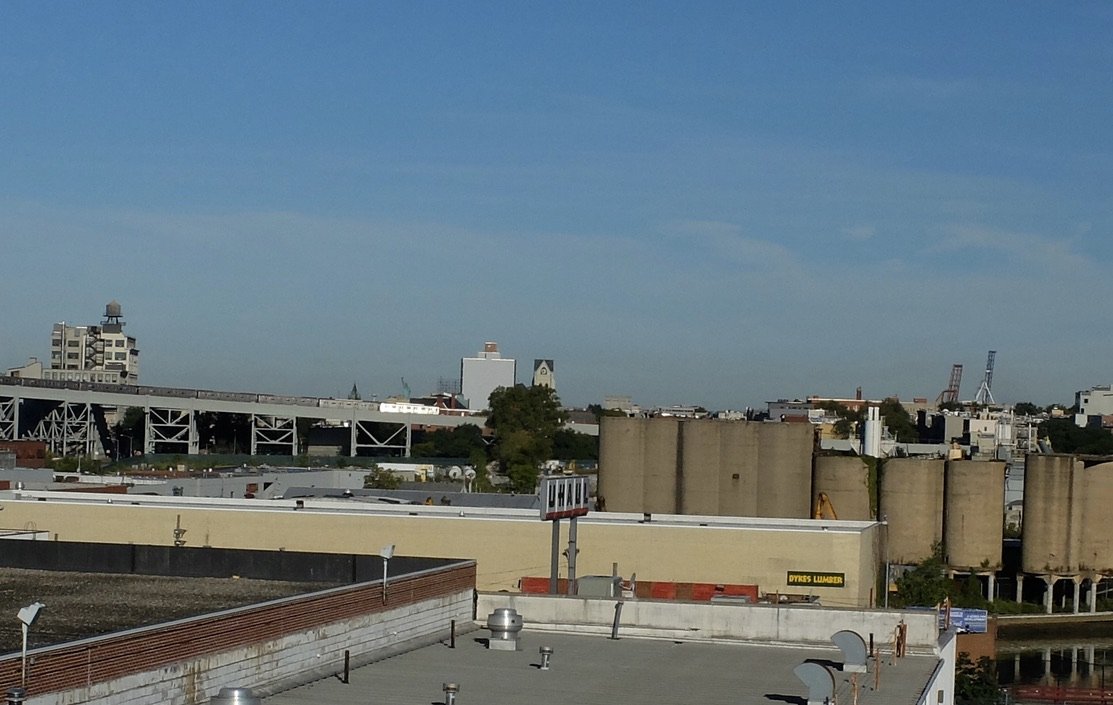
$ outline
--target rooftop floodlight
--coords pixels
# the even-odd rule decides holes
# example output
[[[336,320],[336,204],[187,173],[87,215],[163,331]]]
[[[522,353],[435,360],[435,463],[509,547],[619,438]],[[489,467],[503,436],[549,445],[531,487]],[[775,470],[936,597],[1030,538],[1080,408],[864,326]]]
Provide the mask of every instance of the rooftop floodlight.
[[[20,609],[18,613],[18,617],[21,623],[22,636],[21,685],[24,689],[26,686],[27,670],[27,650],[28,634],[30,626],[36,621],[41,611],[46,606],[40,602],[36,602]]]
[[[387,588],[388,566],[389,560],[393,557],[395,550],[395,544],[389,544],[381,549],[379,553],[383,560],[383,573],[382,596],[382,602],[385,606],[387,602]]]

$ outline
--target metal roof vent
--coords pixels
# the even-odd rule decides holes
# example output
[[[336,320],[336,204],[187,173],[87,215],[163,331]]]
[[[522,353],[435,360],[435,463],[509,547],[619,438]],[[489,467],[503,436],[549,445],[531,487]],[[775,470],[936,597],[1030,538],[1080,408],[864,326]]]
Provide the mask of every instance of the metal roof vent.
[[[827,667],[813,662],[805,662],[795,667],[793,672],[809,689],[807,705],[826,705],[833,702],[835,683],[833,674]]]
[[[487,627],[492,634],[488,642],[488,648],[492,650],[500,650],[515,651],[520,650],[519,635],[523,627],[523,620],[514,608],[497,608],[489,616],[487,620]]]
[[[262,705],[262,700],[254,695],[250,688],[242,687],[222,687],[217,695],[213,696],[210,701],[210,705]]]
[[[444,705],[455,705],[457,693],[459,692],[459,685],[456,683],[442,683],[442,689],[445,695]]]
[[[552,655],[554,651],[552,647],[548,646],[543,646],[539,648],[540,662],[539,666],[540,670],[549,670]]]
[[[859,634],[850,630],[842,630],[834,634],[831,638],[832,642],[839,648],[843,656],[843,664],[842,668],[843,672],[862,673],[867,672],[867,650],[865,641]]]

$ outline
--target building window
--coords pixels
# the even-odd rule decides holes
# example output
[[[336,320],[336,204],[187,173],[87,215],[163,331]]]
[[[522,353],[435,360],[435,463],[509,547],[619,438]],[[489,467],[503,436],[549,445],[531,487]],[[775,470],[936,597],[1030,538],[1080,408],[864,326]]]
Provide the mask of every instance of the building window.
[[[67,347],[71,347],[71,348],[80,346],[79,345],[79,341],[77,340],[68,340],[67,343]]]
[[[70,360],[74,360],[78,359],[78,354],[75,352],[71,352],[67,353],[66,358]]]

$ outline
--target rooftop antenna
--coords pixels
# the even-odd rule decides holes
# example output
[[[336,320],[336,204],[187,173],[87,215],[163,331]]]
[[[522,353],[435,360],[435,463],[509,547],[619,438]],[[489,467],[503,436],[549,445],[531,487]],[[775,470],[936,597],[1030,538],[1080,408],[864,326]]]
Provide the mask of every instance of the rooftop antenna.
[[[984,376],[982,383],[975,397],[975,403],[979,405],[991,404],[995,404],[991,389],[995,357],[996,351],[990,350],[988,354]]]

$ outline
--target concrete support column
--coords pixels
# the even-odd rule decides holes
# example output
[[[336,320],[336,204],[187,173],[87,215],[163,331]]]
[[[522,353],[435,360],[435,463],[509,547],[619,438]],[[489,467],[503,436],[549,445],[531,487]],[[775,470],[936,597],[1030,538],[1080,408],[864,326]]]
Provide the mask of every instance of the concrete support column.
[[[1053,600],[1054,586],[1058,579],[1054,576],[1041,576],[1045,584],[1045,589],[1044,602],[1046,614],[1052,614],[1054,606]]]
[[[995,573],[989,573],[987,577],[988,581],[987,586],[987,600],[991,602],[995,601],[996,597],[996,588]]]
[[[1073,586],[1073,611],[1076,615],[1080,612],[1081,590],[1082,576],[1072,576]]]
[[[1024,574],[1018,573],[1016,577],[1016,602],[1018,603],[1022,602],[1023,594]]]
[[[1051,682],[1054,678],[1051,669],[1051,650],[1049,646],[1043,650],[1043,670],[1042,679],[1046,682]]]
[[[1089,609],[1090,613],[1096,613],[1096,608],[1098,589],[1103,576],[1095,575],[1090,579],[1089,602]]]

